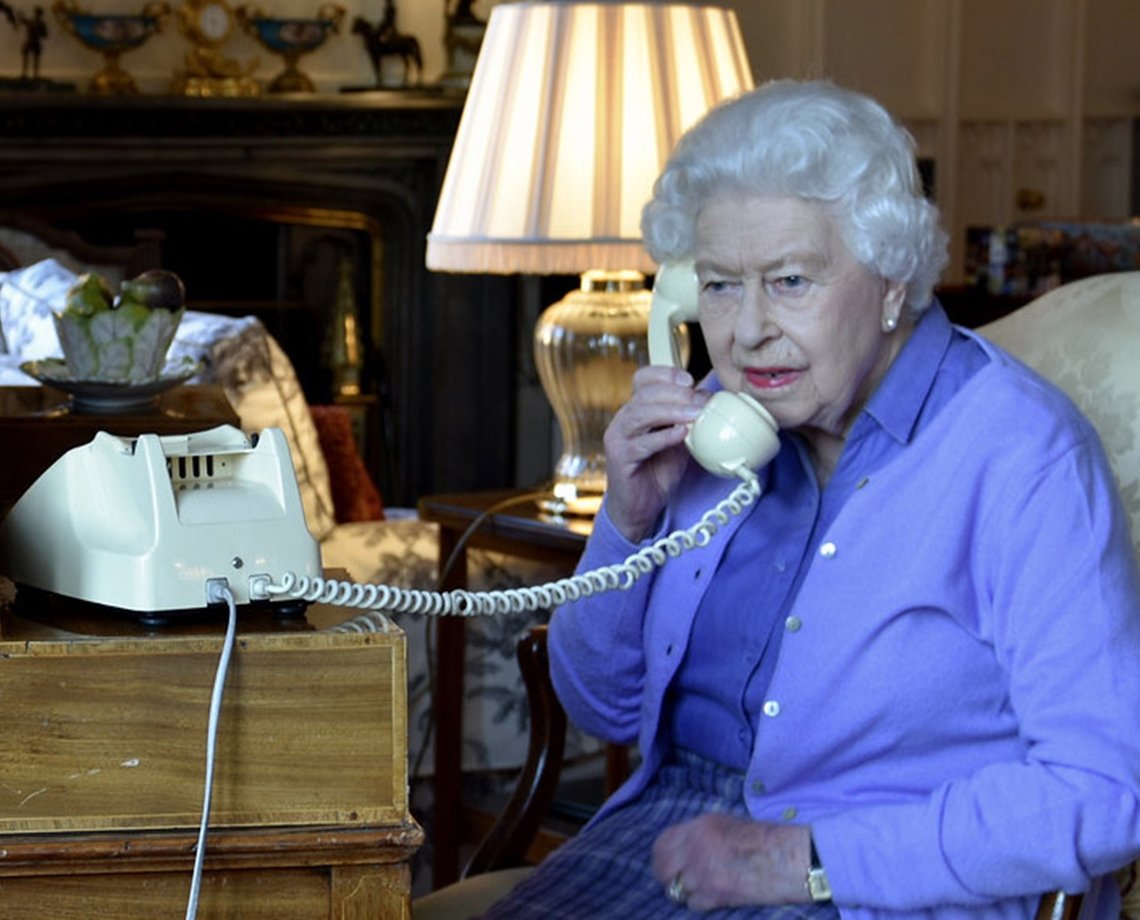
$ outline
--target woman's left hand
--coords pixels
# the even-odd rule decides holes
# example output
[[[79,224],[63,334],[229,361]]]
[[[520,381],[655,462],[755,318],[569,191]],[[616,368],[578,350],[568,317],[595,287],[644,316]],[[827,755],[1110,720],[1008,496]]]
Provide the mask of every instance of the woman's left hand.
[[[679,879],[685,903],[694,910],[753,904],[764,905],[806,902],[810,900],[805,884],[810,861],[810,828],[800,825],[785,825],[738,818],[720,814],[708,814],[667,829],[656,840],[653,850],[653,869],[655,877],[666,888]]]

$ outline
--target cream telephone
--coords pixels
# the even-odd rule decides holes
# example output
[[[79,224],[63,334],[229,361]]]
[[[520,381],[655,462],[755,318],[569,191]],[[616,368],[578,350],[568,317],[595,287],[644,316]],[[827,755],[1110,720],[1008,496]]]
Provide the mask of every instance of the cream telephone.
[[[281,429],[271,428],[252,436],[228,425],[184,435],[120,437],[100,431],[91,442],[66,452],[25,492],[0,525],[0,571],[21,586],[121,610],[135,611],[144,621],[161,622],[178,613],[199,610],[212,602],[211,588],[225,581],[233,590],[237,603],[250,603],[248,588],[252,575],[290,570],[314,576],[321,573],[320,549],[307,529],[287,441]]]
[[[695,459],[707,470],[717,475],[738,476],[741,469],[758,470],[769,462],[779,450],[777,426],[770,413],[756,400],[748,394],[721,391],[714,394],[702,413],[692,425],[685,442]],[[697,320],[699,284],[692,262],[680,262],[661,267],[655,280],[648,332],[650,364],[682,366],[674,329],[682,323]]]

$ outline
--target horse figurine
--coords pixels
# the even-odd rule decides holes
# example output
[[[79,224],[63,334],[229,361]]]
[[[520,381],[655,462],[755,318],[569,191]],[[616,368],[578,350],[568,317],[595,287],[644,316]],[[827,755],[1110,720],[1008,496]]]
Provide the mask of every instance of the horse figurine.
[[[411,77],[413,65],[415,70],[415,84],[422,81],[422,57],[419,43],[414,35],[397,33],[394,23],[394,4],[390,2],[388,6],[388,12],[378,25],[374,26],[361,17],[355,17],[352,28],[353,34],[361,35],[371,62],[377,87],[381,84],[381,66],[383,58],[390,56],[398,56],[402,58],[404,67],[404,86],[412,85]]]

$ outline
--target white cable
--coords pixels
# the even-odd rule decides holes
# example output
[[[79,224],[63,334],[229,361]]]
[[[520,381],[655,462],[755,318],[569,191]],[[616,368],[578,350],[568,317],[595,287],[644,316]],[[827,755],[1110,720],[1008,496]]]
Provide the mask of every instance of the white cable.
[[[364,584],[284,573],[280,583],[263,582],[257,586],[264,596],[281,595],[312,602],[399,613],[466,616],[517,613],[548,609],[609,590],[628,590],[642,576],[687,551],[706,544],[729,519],[754,503],[760,494],[759,480],[752,471],[741,465],[735,472],[743,480],[728,497],[720,502],[690,528],[676,531],[635,552],[620,563],[581,573],[543,585],[487,592],[410,590],[382,584]]]
[[[206,754],[205,780],[202,812],[189,898],[186,913],[186,920],[192,920],[196,917],[199,897],[212,792],[217,732],[224,686],[233,649],[236,629],[236,605],[232,593],[224,582],[211,580],[207,586],[208,602],[224,601],[228,607],[228,623],[222,650],[216,670],[209,711]]]

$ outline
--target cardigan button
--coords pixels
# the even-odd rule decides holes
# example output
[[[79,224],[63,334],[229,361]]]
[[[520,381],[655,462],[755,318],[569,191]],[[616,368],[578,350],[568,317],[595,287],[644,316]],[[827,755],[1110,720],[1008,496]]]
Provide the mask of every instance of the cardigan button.
[[[834,542],[828,541],[821,545],[819,552],[822,557],[827,558],[831,558],[835,556],[837,552],[837,547]]]
[[[771,717],[776,717],[780,714],[781,708],[780,703],[775,700],[769,700],[764,702],[762,710],[765,715]]]

